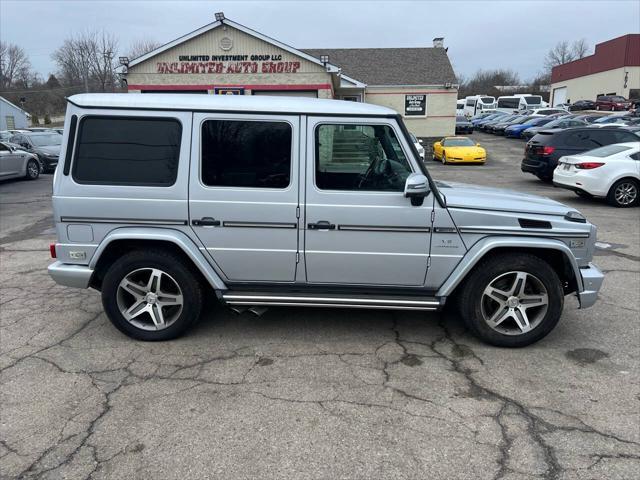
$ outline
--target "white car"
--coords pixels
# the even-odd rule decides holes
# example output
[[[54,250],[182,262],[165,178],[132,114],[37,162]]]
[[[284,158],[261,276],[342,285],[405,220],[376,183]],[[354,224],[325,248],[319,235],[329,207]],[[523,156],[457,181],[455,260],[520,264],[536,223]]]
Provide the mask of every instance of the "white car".
[[[411,138],[423,162],[425,159],[425,151],[423,146],[422,145],[422,140],[418,140],[413,133],[410,133]]]
[[[571,190],[580,196],[606,198],[611,205],[618,207],[630,207],[637,206],[640,202],[640,141],[634,142],[607,145],[578,155],[560,157],[557,168],[553,171],[553,185]]]

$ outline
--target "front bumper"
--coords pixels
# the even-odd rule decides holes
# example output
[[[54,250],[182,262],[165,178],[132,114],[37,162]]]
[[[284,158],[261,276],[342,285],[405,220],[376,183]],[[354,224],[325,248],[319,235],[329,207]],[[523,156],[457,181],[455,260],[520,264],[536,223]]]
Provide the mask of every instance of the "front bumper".
[[[59,261],[57,261],[48,266],[48,272],[52,279],[57,283],[64,286],[76,288],[88,288],[94,270],[87,266],[81,265],[65,264]]]
[[[583,286],[583,290],[577,294],[580,306],[580,308],[587,308],[594,305],[597,299],[598,293],[602,285],[604,279],[604,275],[596,265],[589,263],[587,267],[580,268],[580,272],[582,277]]]

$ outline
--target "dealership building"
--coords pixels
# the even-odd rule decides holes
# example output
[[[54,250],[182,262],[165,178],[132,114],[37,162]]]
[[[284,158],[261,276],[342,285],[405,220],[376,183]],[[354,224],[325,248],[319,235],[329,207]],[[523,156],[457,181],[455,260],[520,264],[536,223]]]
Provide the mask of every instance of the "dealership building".
[[[129,92],[154,93],[194,93],[211,94],[300,96],[370,103],[390,107],[402,114],[410,131],[419,137],[437,137],[454,134],[457,87],[455,75],[441,37],[434,39],[431,47],[411,48],[297,49],[225,18],[222,13],[217,13],[215,21],[164,45],[136,59],[121,58],[120,74]]]
[[[577,60],[553,67],[551,79],[551,104],[555,106],[567,102],[574,102],[578,100],[595,100],[600,95],[620,95],[626,98],[640,98],[640,34],[628,34],[596,45],[594,54]]]

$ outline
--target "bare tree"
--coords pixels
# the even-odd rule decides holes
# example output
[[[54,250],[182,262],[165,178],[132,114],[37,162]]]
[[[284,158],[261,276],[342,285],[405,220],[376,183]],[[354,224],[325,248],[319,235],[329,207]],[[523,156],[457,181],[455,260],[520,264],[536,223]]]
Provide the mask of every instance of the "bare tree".
[[[131,45],[129,49],[128,56],[131,60],[142,56],[154,50],[162,45],[161,43],[149,38],[142,38],[134,41]]]
[[[546,70],[550,71],[555,66],[570,62],[574,60],[575,58],[574,54],[568,41],[564,40],[557,43],[546,55],[544,62]]]
[[[586,40],[587,39],[582,38],[573,42],[572,47],[572,51],[575,59],[579,59],[584,58],[587,54],[589,50],[589,45]]]
[[[54,52],[52,57],[58,66],[60,76],[66,84],[71,85],[84,84],[85,91],[89,91],[91,86],[99,91],[106,91],[113,88],[115,82],[114,71],[115,65],[114,60],[117,56],[118,43],[114,36],[104,31],[88,31],[75,37],[67,38],[61,47]]]
[[[14,83],[32,77],[31,64],[24,50],[20,47],[14,44],[4,42],[0,42],[0,89],[5,90],[12,87]]]

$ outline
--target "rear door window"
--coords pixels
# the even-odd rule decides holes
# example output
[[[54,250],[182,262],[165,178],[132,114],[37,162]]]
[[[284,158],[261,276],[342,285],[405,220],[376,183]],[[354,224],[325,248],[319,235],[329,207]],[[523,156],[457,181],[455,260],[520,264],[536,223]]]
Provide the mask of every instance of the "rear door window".
[[[151,186],[167,187],[174,184],[177,176],[178,164],[182,134],[182,125],[178,120],[170,118],[118,117],[107,117],[89,116],[81,119],[72,170],[73,179],[78,183],[89,184]]]
[[[202,143],[201,178],[204,185],[214,187],[285,188],[289,186],[291,177],[292,140],[292,129],[291,124],[281,121],[206,120],[202,125],[201,139]]]

